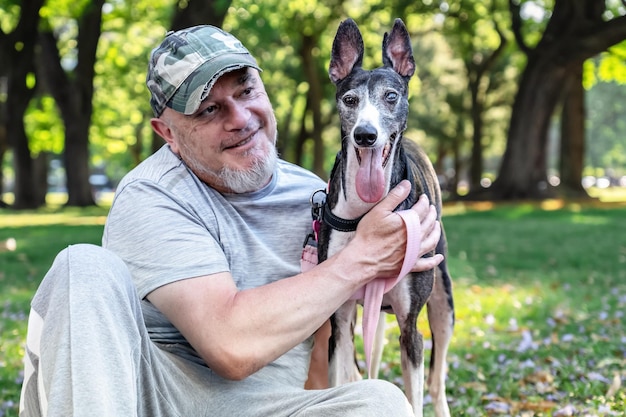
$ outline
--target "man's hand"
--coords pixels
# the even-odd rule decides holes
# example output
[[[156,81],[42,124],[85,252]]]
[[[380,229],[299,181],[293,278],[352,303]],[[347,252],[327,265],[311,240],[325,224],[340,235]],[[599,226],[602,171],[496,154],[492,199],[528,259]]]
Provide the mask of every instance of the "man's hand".
[[[410,183],[405,180],[389,191],[387,196],[372,208],[360,221],[355,236],[345,249],[350,248],[351,259],[357,259],[366,266],[366,276],[370,278],[364,284],[373,278],[397,276],[401,270],[406,250],[407,234],[402,217],[393,211],[405,200],[410,191]]]
[[[411,186],[409,182],[404,180],[391,190],[388,195],[371,210],[361,221],[357,229],[357,234],[351,243],[359,259],[366,259],[370,266],[375,269],[374,273],[375,277],[390,277],[397,276],[400,272],[406,251],[407,233],[402,218],[394,211],[401,202],[408,196]],[[441,228],[435,207],[430,205],[426,195],[422,195],[414,206],[409,209],[416,213],[420,220],[420,233],[422,237],[418,259],[412,271],[416,272],[429,270],[442,262],[443,256],[439,254],[426,258],[420,257],[434,250],[441,236]]]

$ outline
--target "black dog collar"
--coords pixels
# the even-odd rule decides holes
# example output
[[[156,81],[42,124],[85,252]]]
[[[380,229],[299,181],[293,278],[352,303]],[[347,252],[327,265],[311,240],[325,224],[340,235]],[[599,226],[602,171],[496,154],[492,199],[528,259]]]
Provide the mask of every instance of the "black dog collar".
[[[363,216],[361,216],[355,219],[343,219],[333,214],[331,210],[327,204],[324,204],[321,215],[321,220],[333,229],[338,231],[345,232],[349,232],[356,231],[359,222]]]
[[[326,189],[319,189],[312,194],[310,198],[311,210],[312,216],[315,221],[324,223],[335,230],[343,232],[349,232],[356,231],[359,222],[363,216],[361,216],[355,219],[344,219],[333,214],[326,201],[327,193]]]

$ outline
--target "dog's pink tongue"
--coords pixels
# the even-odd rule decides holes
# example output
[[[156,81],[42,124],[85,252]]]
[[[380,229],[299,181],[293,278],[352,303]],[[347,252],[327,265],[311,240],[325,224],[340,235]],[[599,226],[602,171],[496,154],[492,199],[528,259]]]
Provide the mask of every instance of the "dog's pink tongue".
[[[356,190],[358,195],[364,202],[375,203],[382,199],[385,190],[384,175],[382,164],[382,155],[383,147],[379,148],[371,148],[361,150],[361,161],[356,178]]]

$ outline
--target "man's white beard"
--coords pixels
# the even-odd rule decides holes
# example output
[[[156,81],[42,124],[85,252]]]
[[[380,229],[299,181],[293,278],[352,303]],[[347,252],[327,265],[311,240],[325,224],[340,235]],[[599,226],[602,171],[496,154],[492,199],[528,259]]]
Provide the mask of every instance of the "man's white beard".
[[[277,162],[277,150],[272,146],[266,158],[257,160],[251,168],[247,170],[242,170],[232,169],[225,166],[218,172],[218,176],[224,187],[230,190],[234,193],[242,193],[256,191],[265,186],[269,181],[274,172]]]
[[[215,184],[233,193],[243,193],[256,191],[264,187],[268,183],[272,176],[276,167],[278,158],[276,148],[271,145],[267,157],[255,160],[251,168],[244,170],[231,168],[224,166],[218,172],[210,170],[203,166],[194,158],[186,158],[186,163],[198,177],[204,181],[209,185]]]

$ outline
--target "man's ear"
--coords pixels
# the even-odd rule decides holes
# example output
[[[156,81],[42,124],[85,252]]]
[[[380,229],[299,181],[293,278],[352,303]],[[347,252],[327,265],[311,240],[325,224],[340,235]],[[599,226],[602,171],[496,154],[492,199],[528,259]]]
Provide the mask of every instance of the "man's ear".
[[[152,118],[150,121],[151,126],[155,133],[162,137],[170,146],[174,153],[178,153],[178,149],[176,141],[174,139],[173,133],[167,122],[160,118]]]

